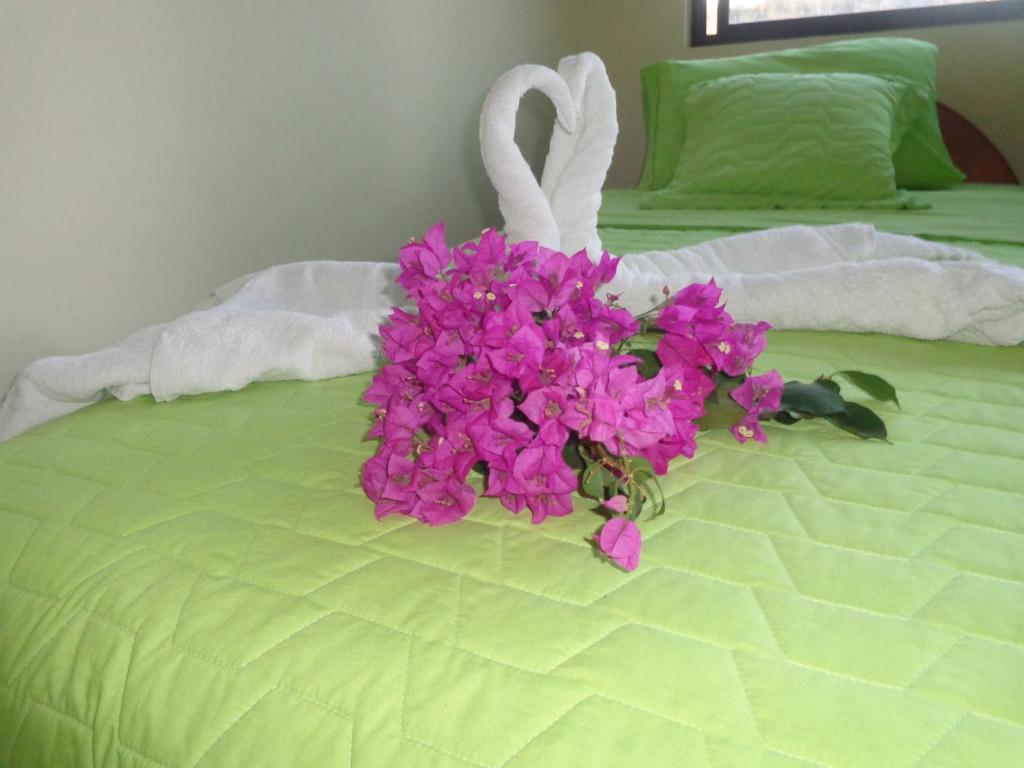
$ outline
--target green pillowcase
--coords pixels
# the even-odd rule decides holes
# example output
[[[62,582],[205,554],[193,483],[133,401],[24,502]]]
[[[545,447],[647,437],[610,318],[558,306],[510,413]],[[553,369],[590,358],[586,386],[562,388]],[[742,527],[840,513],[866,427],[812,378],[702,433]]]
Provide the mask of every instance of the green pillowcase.
[[[733,76],[699,84],[691,88],[684,104],[688,120],[687,136],[671,186],[646,196],[640,207],[667,208],[722,208],[909,207],[913,205],[906,193],[897,193],[891,154],[909,128],[914,101],[906,98],[910,86],[903,82],[859,74],[833,73],[825,74],[758,74]]]
[[[645,123],[647,132],[647,154],[639,188],[651,190],[667,187],[673,177],[686,136],[689,120],[683,106],[691,88],[700,83],[734,75],[765,73],[812,73],[845,72],[897,78],[907,82],[918,96],[918,111],[893,156],[897,186],[909,189],[936,189],[956,185],[965,177],[953,164],[942,140],[936,111],[935,68],[938,50],[934,45],[918,40],[882,37],[839,41],[818,46],[722,59],[658,62],[644,68],[641,73]]]

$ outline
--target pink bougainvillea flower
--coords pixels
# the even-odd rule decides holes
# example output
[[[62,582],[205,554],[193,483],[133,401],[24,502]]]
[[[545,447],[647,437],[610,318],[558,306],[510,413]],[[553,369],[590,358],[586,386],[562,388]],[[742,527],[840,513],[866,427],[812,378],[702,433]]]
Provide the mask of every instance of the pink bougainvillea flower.
[[[696,449],[695,435],[698,428],[694,422],[689,424],[677,425],[676,433],[666,437],[653,445],[638,451],[637,454],[647,459],[651,464],[656,474],[663,475],[667,473],[669,462],[673,459],[681,455],[691,459]]]
[[[784,383],[780,374],[773,370],[761,375],[749,377],[739,386],[730,392],[730,397],[750,413],[756,416],[764,412],[773,412],[779,410]]]
[[[718,304],[721,297],[721,290],[712,278],[706,284],[694,283],[678,291],[672,298],[672,304],[686,306],[692,308],[696,316],[702,319],[712,319],[722,313],[723,306]]]
[[[759,421],[756,415],[749,414],[737,424],[731,427],[730,430],[739,443],[745,443],[748,439],[752,439],[758,442],[767,442],[767,437],[760,425]]]
[[[362,466],[361,482],[379,517],[400,513],[436,526],[458,520],[472,509],[476,493],[465,483],[474,465],[486,464],[486,492],[515,513],[528,508],[534,522],[569,513],[580,480],[564,459],[564,446],[596,453],[598,443],[607,456],[645,456],[660,475],[674,457],[694,455],[698,422],[719,371],[735,376],[748,371],[765,344],[768,323],[736,324],[721,301],[721,290],[713,280],[681,289],[660,312],[655,323],[664,332],[655,353],[662,366],[651,376],[650,359],[616,354],[616,348],[639,332],[641,323],[619,304],[619,297],[598,290],[615,277],[619,260],[604,252],[595,265],[584,249],[569,256],[531,242],[511,243],[491,228],[476,241],[448,248],[442,223],[400,250],[398,281],[415,304],[415,311],[395,309],[380,331],[387,364],[377,373],[364,398],[375,406],[370,436],[380,440],[377,453]],[[628,489],[602,503],[614,514],[594,539],[602,552],[628,571],[637,567],[641,544],[639,527],[628,517]],[[731,395],[748,413],[732,430],[740,441],[765,439],[757,417],[778,407],[782,384],[775,372],[750,378]]]
[[[515,450],[509,450],[487,460],[487,486],[485,492],[486,496],[501,498],[512,493],[513,483],[511,477],[512,468],[515,458]],[[518,512],[520,510],[516,509],[512,511]]]
[[[433,346],[434,342],[425,332],[419,317],[411,314],[399,308],[395,308],[389,317],[388,322],[380,327],[379,331],[382,338],[385,355],[391,362],[400,363],[411,361],[415,362],[418,357]]]
[[[406,458],[396,455],[392,455],[388,458],[387,467],[387,479],[381,497],[397,501],[405,499],[415,493],[418,474],[417,466]]]
[[[608,251],[603,251],[595,270],[595,273],[598,284],[606,284],[611,282],[616,275],[618,265],[621,260],[621,257],[612,257]]]
[[[426,484],[418,490],[418,500],[413,510],[413,516],[431,525],[441,525],[457,521],[466,515],[472,507],[475,500],[475,493],[472,488],[453,478],[445,479]]]
[[[468,243],[461,247],[452,248],[453,261],[458,272],[465,275],[494,279],[498,277],[503,271],[508,262],[507,240],[494,229],[490,228],[483,231],[477,243]]]
[[[511,483],[515,492],[531,495],[546,494],[558,495],[571,493],[578,488],[578,480],[576,474],[565,463],[562,453],[562,446],[533,444],[521,450],[516,457],[512,467]]]
[[[673,404],[687,402],[698,407],[697,419],[703,412],[703,404],[706,398],[715,388],[714,380],[701,368],[692,366],[685,367],[665,365],[662,369],[666,382],[667,389],[674,397]]]
[[[531,521],[536,524],[540,523],[549,516],[564,516],[573,513],[572,497],[570,493],[555,494],[550,492],[526,496],[526,503],[532,512]]]
[[[522,329],[539,330],[532,313],[520,303],[514,302],[505,311],[487,314],[483,319],[483,331],[480,341],[481,346],[497,349],[504,347],[515,334]]]
[[[435,405],[440,408],[442,403],[451,411],[462,413],[485,413],[491,410],[495,403],[511,396],[513,388],[511,380],[495,372],[485,358],[460,368],[453,373],[442,387],[436,390]]]
[[[416,374],[419,380],[428,388],[435,389],[444,384],[450,377],[452,372],[458,365],[459,357],[434,348],[422,353],[416,362]]]
[[[520,387],[524,393],[530,393],[535,389],[557,385],[564,391],[568,391],[567,378],[575,368],[579,355],[577,350],[556,346],[544,354],[540,366],[536,369],[527,369],[519,378]],[[549,345],[555,341],[549,339]],[[553,320],[546,322],[558,322]]]
[[[582,320],[569,305],[559,308],[553,317],[543,323],[543,327],[548,338],[553,342],[569,348],[576,347],[591,341],[582,328]]]
[[[413,298],[426,285],[436,277],[451,261],[451,254],[445,242],[445,225],[440,221],[428,230],[422,241],[413,241],[399,250],[399,263],[402,271],[397,281]]]
[[[412,363],[401,364],[393,363],[380,369],[364,395],[364,399],[370,402],[386,408],[391,398],[396,397],[407,402],[411,400],[422,392],[423,388],[415,373]]]
[[[536,325],[521,327],[511,336],[501,348],[488,350],[487,356],[494,369],[503,375],[515,378],[523,375],[526,371],[538,369],[542,360],[545,347],[543,334]]]
[[[671,302],[659,315],[657,323],[663,330],[682,335],[692,336],[701,343],[706,343],[721,333],[724,327],[732,323],[731,319],[724,310],[724,305],[718,305],[721,294],[721,290],[712,279],[706,284],[693,284],[677,292],[672,298]]]
[[[593,299],[590,303],[590,320],[587,324],[589,331],[588,336],[595,339],[600,336],[609,343],[613,345],[636,334],[639,330],[639,324],[628,310],[620,308],[609,307],[607,304]]]
[[[734,326],[741,331],[744,347],[748,357],[748,369],[756,357],[758,357],[764,350],[767,342],[767,331],[772,329],[773,327],[769,322],[761,321],[756,323],[741,323]]]
[[[364,463],[362,471],[361,480],[364,491],[371,500],[376,501],[380,499],[387,480],[387,465],[388,457],[379,452]]]
[[[457,478],[460,482],[464,482],[474,464],[482,458],[467,432],[468,421],[466,417],[455,415],[446,419],[444,423],[431,430],[437,435],[431,439],[427,449],[421,449],[417,459],[423,473],[435,479],[450,477]]]
[[[671,406],[673,397],[665,390],[663,377],[659,374],[655,378],[633,385],[632,390],[641,396],[638,403],[633,396],[619,398],[624,407],[619,423],[619,435],[625,447],[626,453],[633,454],[651,446],[672,435],[676,432],[674,416]]]
[[[603,506],[621,514],[625,514],[627,507],[627,497],[621,494],[618,494],[602,502]]]
[[[403,455],[408,454],[412,448],[413,438],[416,431],[422,424],[423,420],[415,409],[409,407],[405,404],[393,403],[384,416],[383,421],[383,428],[384,440],[392,451]]]
[[[619,450],[616,440],[621,414],[621,408],[619,403],[615,398],[608,396],[589,397],[585,402],[589,409],[589,421],[581,426],[580,434],[595,442],[603,443],[608,450],[618,454]]]
[[[674,333],[666,333],[659,341],[656,351],[657,356],[664,366],[672,366],[684,368],[702,367],[712,365],[712,359],[705,347],[695,339],[691,337]]]
[[[550,386],[532,391],[519,406],[519,410],[529,418],[539,429],[538,438],[541,442],[557,445],[564,445],[569,436],[569,432],[563,421],[563,417],[570,409],[570,403],[563,387]]]
[[[637,567],[642,546],[642,540],[639,528],[633,520],[625,517],[614,517],[603,525],[596,539],[601,552],[627,571],[632,571]]]
[[[509,451],[517,451],[529,445],[534,436],[534,432],[530,426],[512,418],[514,406],[511,398],[506,398],[495,402],[492,408],[486,413],[475,418],[468,424],[466,431],[473,441],[476,451],[481,458],[487,461],[502,459],[507,456]]]
[[[772,326],[764,322],[755,324],[735,324],[723,333],[719,339],[705,345],[714,362],[715,367],[731,376],[738,376],[748,371],[757,357],[764,349],[766,342],[766,333]]]
[[[680,335],[686,335],[689,331],[689,325],[697,315],[697,309],[685,304],[669,304],[660,311],[656,322],[657,326],[669,333]]]

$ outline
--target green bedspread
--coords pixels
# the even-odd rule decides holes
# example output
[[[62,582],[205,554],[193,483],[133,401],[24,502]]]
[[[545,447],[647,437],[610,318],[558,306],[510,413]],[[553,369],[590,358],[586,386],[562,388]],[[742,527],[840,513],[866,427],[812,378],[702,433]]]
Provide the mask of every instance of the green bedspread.
[[[611,190],[605,192],[600,221],[606,246],[620,253],[647,249],[680,247],[739,232],[796,224],[823,225],[846,222],[865,222],[875,224],[880,230],[948,242],[974,249],[1004,262],[1024,267],[1024,186],[966,184],[952,190],[934,191],[914,191],[914,198],[932,207],[924,210],[866,210],[862,209],[772,210],[649,210],[639,209],[639,201],[647,193],[635,190]]]
[[[575,515],[535,526],[484,500],[466,521],[436,530],[402,518],[377,522],[356,483],[370,410],[358,400],[369,377],[254,385],[242,391],[155,404],[151,399],[104,402],[0,445],[0,765],[22,766],[495,766],[892,767],[1019,766],[1024,737],[1024,348],[1001,349],[853,334],[772,332],[762,363],[797,378],[852,367],[876,371],[896,383],[904,410],[878,404],[894,445],[863,442],[831,428],[771,426],[768,445],[737,445],[727,433],[705,434],[695,460],[678,462],[664,480],[669,512],[645,525],[646,544],[639,569],[626,574],[591,556],[587,540],[601,521],[583,502]],[[628,250],[665,234],[607,230],[606,244]]]

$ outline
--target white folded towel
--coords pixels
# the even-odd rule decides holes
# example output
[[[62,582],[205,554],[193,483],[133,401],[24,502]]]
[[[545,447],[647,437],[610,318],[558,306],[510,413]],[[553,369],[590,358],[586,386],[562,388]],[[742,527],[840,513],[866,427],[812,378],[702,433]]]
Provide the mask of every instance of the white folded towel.
[[[576,126],[575,106],[567,84],[559,74],[549,68],[537,65],[520,65],[503,74],[492,87],[485,100],[480,119],[479,134],[482,158],[486,170],[498,194],[499,207],[505,222],[505,232],[514,242],[534,240],[549,248],[560,249],[559,230],[549,202],[515,142],[516,115],[522,96],[532,89],[540,90],[552,100],[556,109],[557,121],[567,133],[572,133]]]
[[[183,395],[239,389],[254,381],[294,379],[316,380],[366,371],[376,366],[379,341],[377,329],[393,305],[401,304],[405,297],[395,282],[399,267],[388,263],[318,261],[282,265],[236,279],[217,289],[201,308],[169,323],[150,326],[103,350],[76,356],[43,358],[29,365],[17,376],[0,407],[0,442],[52,419],[108,397],[127,400],[147,393],[162,402]]]
[[[951,339],[981,344],[1015,345],[1024,341],[1024,270],[1005,266],[969,251],[907,237],[878,233],[869,225],[850,224],[819,228],[793,227],[742,234],[675,251],[626,255],[609,290],[622,293],[622,303],[636,313],[661,300],[662,284],[675,291],[690,282],[716,276],[733,317],[746,321],[767,320],[780,329],[821,329],[882,332],[927,339]],[[79,356],[46,358],[29,365],[17,378],[0,407],[0,441],[109,396],[125,399],[148,393],[163,401],[182,395],[236,389],[256,380],[319,379],[369,371],[377,365],[378,325],[403,297],[395,283],[397,264],[325,262],[287,264],[235,280],[217,290],[205,307],[168,324],[149,327],[104,350]]]
[[[624,259],[608,291],[622,293],[622,304],[637,312],[662,301],[661,286],[675,290],[685,284],[716,278],[731,313],[738,321],[767,320],[779,329],[875,332],[925,339],[948,339],[984,345],[1016,345],[1024,340],[1024,270],[1000,264],[969,250],[910,237],[877,232],[870,224],[846,224],[822,227],[792,226],[740,234],[673,251],[632,254]]]

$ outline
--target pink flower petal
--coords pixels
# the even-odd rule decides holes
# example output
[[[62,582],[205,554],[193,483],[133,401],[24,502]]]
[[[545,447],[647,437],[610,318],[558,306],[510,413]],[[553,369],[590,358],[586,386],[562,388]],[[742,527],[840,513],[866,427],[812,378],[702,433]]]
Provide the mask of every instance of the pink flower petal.
[[[603,506],[621,514],[625,514],[627,507],[627,498],[623,495],[619,494],[603,502]]]
[[[597,540],[600,549],[611,559],[627,571],[632,571],[637,567],[642,543],[640,531],[634,521],[624,517],[615,517],[610,520],[602,527]]]

